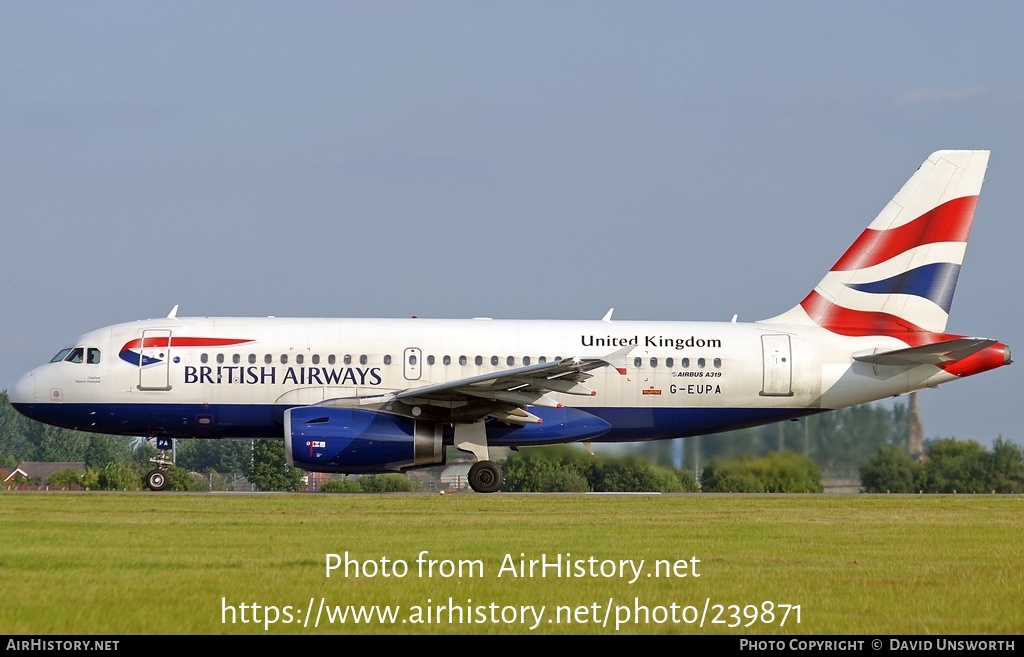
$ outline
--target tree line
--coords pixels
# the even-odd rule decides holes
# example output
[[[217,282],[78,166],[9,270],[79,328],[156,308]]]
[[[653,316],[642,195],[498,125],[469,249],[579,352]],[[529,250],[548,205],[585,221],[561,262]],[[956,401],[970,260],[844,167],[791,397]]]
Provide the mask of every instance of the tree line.
[[[991,451],[975,441],[963,441],[947,438],[926,442],[924,458],[915,461],[902,447],[884,447],[860,468],[861,483],[866,492],[879,493],[1024,493],[1024,453],[1019,445],[999,437],[994,441]]]
[[[906,451],[908,417],[906,405],[870,404],[806,417],[801,419],[710,436],[630,445],[625,455],[592,457],[573,445],[523,449],[502,461],[507,491],[612,491],[653,490],[665,492],[720,491],[745,492],[811,492],[820,490],[823,477],[859,478],[868,492],[1024,492],[1024,456],[1019,445],[999,438],[989,451],[977,442],[947,438],[927,442],[923,461],[914,461]],[[0,466],[12,468],[25,461],[85,462],[86,474],[60,473],[54,485],[102,489],[139,490],[157,452],[150,442],[139,438],[99,435],[45,425],[22,416],[10,406],[6,391],[0,391]],[[232,473],[244,477],[259,490],[300,490],[306,472],[286,466],[283,440],[179,440],[175,442],[175,465],[168,470],[172,490],[205,489],[189,472],[208,475]],[[320,489],[339,492],[382,492],[407,489],[408,479],[385,475],[380,478],[334,479]]]
[[[822,492],[821,471],[811,459],[791,452],[777,453],[759,456],[714,457],[704,469],[699,483],[693,471],[655,464],[636,456],[591,456],[572,446],[522,448],[501,463],[506,476],[503,490],[529,492],[652,492],[673,493],[686,492],[783,493]]]
[[[711,435],[638,444],[634,449],[659,465],[678,467],[698,472],[712,459],[758,457],[787,451],[806,456],[812,460],[827,478],[857,478],[860,467],[882,448],[906,445],[909,419],[906,404],[869,404],[816,414],[795,420]]]

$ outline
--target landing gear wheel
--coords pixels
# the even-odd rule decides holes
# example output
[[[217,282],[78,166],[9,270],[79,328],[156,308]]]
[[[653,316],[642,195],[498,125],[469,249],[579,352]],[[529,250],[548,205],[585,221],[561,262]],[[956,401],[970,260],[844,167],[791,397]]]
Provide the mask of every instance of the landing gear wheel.
[[[154,491],[163,491],[169,484],[166,472],[158,469],[150,471],[146,476],[145,479],[147,487]]]
[[[477,461],[470,469],[468,475],[470,487],[476,492],[485,493],[492,493],[500,490],[504,482],[503,475],[499,466],[492,461]]]

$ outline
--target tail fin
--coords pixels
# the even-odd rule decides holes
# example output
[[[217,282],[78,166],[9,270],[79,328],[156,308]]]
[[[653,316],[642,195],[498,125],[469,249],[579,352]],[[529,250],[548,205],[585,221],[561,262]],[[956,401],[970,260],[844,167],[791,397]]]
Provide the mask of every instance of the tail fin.
[[[765,321],[771,323],[814,324],[844,336],[887,335],[902,337],[915,332],[944,333],[990,151],[936,151],[930,156],[804,300],[790,311]]]

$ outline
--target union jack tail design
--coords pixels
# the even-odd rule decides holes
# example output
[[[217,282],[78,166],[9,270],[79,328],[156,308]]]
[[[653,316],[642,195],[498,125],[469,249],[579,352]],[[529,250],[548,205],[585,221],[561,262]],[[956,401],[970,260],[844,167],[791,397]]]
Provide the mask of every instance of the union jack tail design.
[[[944,333],[990,151],[936,151],[928,158],[805,299],[787,313],[765,321],[773,323],[814,324],[838,334],[854,336],[894,336],[912,345],[931,342]]]

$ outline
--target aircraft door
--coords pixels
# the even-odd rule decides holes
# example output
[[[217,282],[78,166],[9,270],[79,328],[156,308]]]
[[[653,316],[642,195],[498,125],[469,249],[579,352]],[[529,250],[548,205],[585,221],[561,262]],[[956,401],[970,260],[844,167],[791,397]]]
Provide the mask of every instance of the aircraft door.
[[[148,390],[167,391],[171,389],[169,382],[169,365],[170,361],[171,329],[146,329],[143,333],[139,351],[140,355],[139,370],[139,390]]]
[[[404,375],[407,380],[412,381],[420,380],[421,375],[421,364],[422,358],[421,349],[411,347],[404,350]]]
[[[760,396],[792,396],[792,365],[790,336],[784,334],[762,335],[763,359],[763,385]]]

